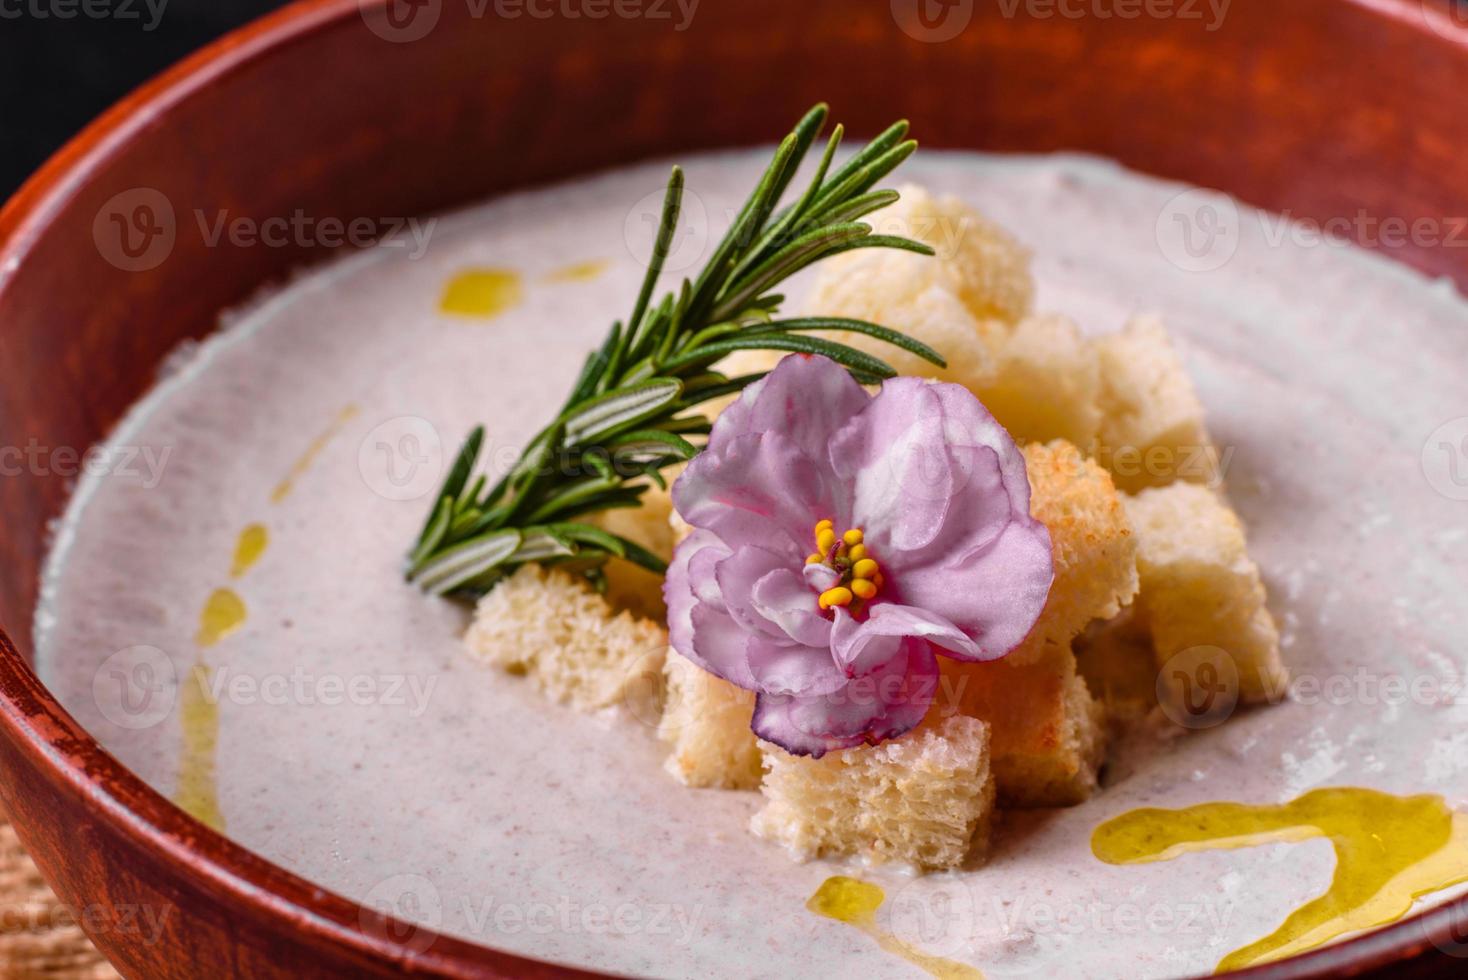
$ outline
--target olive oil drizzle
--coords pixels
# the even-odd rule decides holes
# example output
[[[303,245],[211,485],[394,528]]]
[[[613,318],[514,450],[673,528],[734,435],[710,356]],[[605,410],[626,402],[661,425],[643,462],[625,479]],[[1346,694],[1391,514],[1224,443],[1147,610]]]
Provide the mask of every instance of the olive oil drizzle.
[[[480,319],[494,318],[518,306],[524,299],[523,280],[519,273],[512,270],[496,268],[475,268],[460,271],[447,282],[439,303],[439,311],[452,315]]]
[[[1132,864],[1171,860],[1190,853],[1323,838],[1330,840],[1337,859],[1333,880],[1326,892],[1292,912],[1274,933],[1226,955],[1216,968],[1224,972],[1296,955],[1347,934],[1396,922],[1410,911],[1415,900],[1468,880],[1468,815],[1453,811],[1441,797],[1432,795],[1397,796],[1373,790],[1343,787],[1315,790],[1287,804],[1254,806],[1236,803],[1210,803],[1179,810],[1143,809],[1124,814],[1099,826],[1092,837],[1093,853],[1110,864]]]
[[[219,703],[214,691],[215,668],[205,660],[205,652],[241,629],[249,618],[246,603],[234,589],[222,586],[212,591],[201,608],[195,642],[199,656],[180,688],[179,713],[182,736],[173,802],[202,822],[219,832],[225,829],[225,819],[219,804],[216,769],[220,727]],[[330,442],[360,412],[356,405],[346,405],[293,463],[286,476],[274,489],[270,497],[272,505],[281,503],[292,493],[298,480],[310,469]],[[243,528],[237,538],[229,570],[229,578],[239,580],[258,564],[270,546],[269,528],[263,523],[251,523]]]
[[[886,898],[883,890],[875,884],[843,876],[827,878],[807,902],[807,908],[816,914],[851,926],[869,936],[885,952],[902,958],[941,980],[982,980],[983,974],[974,967],[943,958],[930,956],[883,930],[877,922],[877,913]]]

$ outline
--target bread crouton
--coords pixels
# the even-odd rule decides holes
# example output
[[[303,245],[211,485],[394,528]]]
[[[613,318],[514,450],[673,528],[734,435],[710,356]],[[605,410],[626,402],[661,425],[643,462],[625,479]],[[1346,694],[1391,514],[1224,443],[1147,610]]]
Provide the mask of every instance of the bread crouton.
[[[1154,317],[1139,317],[1129,322],[1121,331],[1098,338],[1094,343],[1100,369],[1102,422],[1096,455],[1111,469],[1120,488],[1130,492],[1183,480],[1218,486],[1221,482],[1220,458],[1207,433],[1203,410],[1191,380],[1161,321]]]
[[[1138,538],[1141,587],[1138,608],[1149,625],[1159,667],[1184,651],[1202,651],[1201,657],[1216,659],[1214,675],[1225,679],[1237,673],[1239,697],[1245,701],[1263,701],[1282,695],[1289,677],[1280,659],[1278,630],[1266,606],[1266,594],[1257,565],[1249,558],[1242,522],[1217,493],[1196,484],[1177,483],[1167,487],[1145,490],[1125,503]]]
[[[1092,344],[1070,319],[1056,314],[1029,317],[1012,326],[995,326],[989,341],[995,365],[991,377],[970,384],[977,396],[1019,442],[1063,439],[1080,446],[1091,446],[1100,434],[1102,381],[1099,364]]]
[[[1138,591],[1137,544],[1125,506],[1108,473],[1097,463],[1084,457],[1075,446],[1059,440],[1046,444],[1032,443],[1023,449],[1031,491],[1031,514],[1050,530],[1055,577],[1050,594],[1032,635],[1043,638],[1049,645],[1064,648],[1094,620],[1112,618],[1133,601]],[[1009,660],[1019,663],[1036,649],[1028,647],[1011,654]]]
[[[608,510],[592,515],[591,522],[605,530],[631,540],[666,561],[670,559],[675,541],[670,521],[673,513],[670,492],[653,484],[643,496],[641,507]],[[607,582],[606,597],[614,609],[627,610],[637,616],[662,622],[667,618],[662,589],[663,577],[629,561],[613,558],[604,566]],[[675,473],[664,473],[670,487]]]
[[[1085,680],[1089,689],[1104,706],[1107,719],[1113,731],[1125,730],[1141,722],[1157,705],[1157,672],[1150,632],[1144,619],[1134,607],[1129,607],[1113,620],[1093,623],[1074,643],[1078,671]]]
[[[666,689],[665,704],[658,728],[659,738],[673,747],[664,768],[687,786],[750,790],[758,788],[761,778],[761,751],[751,727],[755,695],[714,676],[670,649],[664,664]]]
[[[994,785],[989,773],[989,734],[986,725],[972,718],[953,715],[933,719],[901,738],[879,744],[829,753],[819,760],[793,756],[776,747],[763,743],[766,772],[762,789],[768,803],[751,819],[754,834],[782,845],[802,860],[820,856],[855,856],[875,863],[897,861],[927,870],[955,868],[986,855],[994,801]]]
[[[866,219],[879,233],[900,235],[928,243],[938,253],[932,257],[891,249],[860,249],[826,260],[803,306],[808,315],[844,317],[869,321],[901,331],[935,348],[949,363],[944,369],[872,337],[833,331],[829,337],[866,351],[892,365],[899,374],[935,378],[975,388],[992,382],[996,368],[993,346],[1004,326],[1024,318],[1032,307],[1035,287],[1029,268],[1030,254],[1006,233],[953,197],[934,198],[920,187],[902,187],[902,200]]]
[[[647,671],[660,669],[667,642],[666,630],[656,621],[637,618],[626,612],[616,613],[606,599],[570,575],[531,564],[523,566],[481,599],[463,642],[471,656],[515,674],[526,676],[548,697],[581,710],[595,710],[625,702],[641,684]]]
[[[961,714],[983,720],[990,727],[992,768],[1001,805],[1020,808],[1075,805],[1087,799],[1097,785],[1097,773],[1106,753],[1105,713],[1077,672],[1075,658],[1069,646],[1056,646],[1032,637],[1018,662],[1004,660],[974,664],[939,658],[942,680],[940,697],[957,705]]]
[[[1071,805],[1085,800],[1094,788],[1105,748],[1104,712],[1078,673],[1071,642],[1091,621],[1113,617],[1135,596],[1138,586],[1136,543],[1123,504],[1107,472],[1065,441],[1025,446],[1024,453],[1032,490],[1031,513],[1049,528],[1056,577],[1042,615],[1026,641],[999,662],[972,664],[939,658],[944,681],[939,695],[991,726],[993,766],[1000,799],[1007,805],[1023,807]]]

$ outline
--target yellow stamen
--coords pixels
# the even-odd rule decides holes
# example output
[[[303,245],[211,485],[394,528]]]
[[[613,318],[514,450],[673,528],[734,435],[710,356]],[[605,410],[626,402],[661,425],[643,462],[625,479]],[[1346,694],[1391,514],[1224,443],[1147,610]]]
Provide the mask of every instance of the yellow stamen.
[[[850,605],[854,598],[852,591],[846,587],[837,586],[821,594],[819,601],[821,609],[827,609],[833,607],[844,607]]]
[[[863,543],[863,533],[861,529],[854,528],[846,531],[843,536],[845,544],[855,546]]]
[[[818,532],[816,538],[817,550],[823,554],[829,553],[836,541],[836,537],[834,531],[828,527]]]
[[[818,536],[822,530],[834,529],[833,521],[829,519],[823,519],[815,524],[815,532]]]
[[[856,579],[851,584],[851,589],[854,594],[861,599],[866,600],[873,598],[878,593],[878,588],[874,582],[864,579]]]
[[[855,563],[853,571],[854,576],[859,579],[871,579],[878,574],[879,570],[878,563],[872,559],[863,559]]]
[[[865,544],[858,544],[849,548],[848,557],[854,562],[858,562],[866,556]]]
[[[871,580],[880,590],[883,587],[884,579],[882,575],[879,571]]]
[[[823,555],[819,553],[813,553],[807,557],[806,562],[807,565],[812,565],[821,563],[823,560]]]

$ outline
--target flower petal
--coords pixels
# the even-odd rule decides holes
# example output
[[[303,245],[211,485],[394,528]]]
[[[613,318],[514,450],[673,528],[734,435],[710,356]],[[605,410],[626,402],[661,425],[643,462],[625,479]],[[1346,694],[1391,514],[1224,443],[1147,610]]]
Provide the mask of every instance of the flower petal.
[[[905,638],[920,638],[966,659],[982,659],[980,647],[958,627],[948,620],[922,609],[890,603],[873,605],[866,621],[858,622],[843,610],[838,611],[832,633],[832,650],[836,663],[851,677],[860,677],[872,673],[891,661]]]
[[[793,576],[794,572],[788,570],[789,558],[758,547],[745,546],[718,562],[714,569],[714,575],[724,607],[731,617],[747,630],[777,641],[792,642],[790,637],[775,623],[765,617],[757,607],[754,597],[756,584],[773,572],[784,570]]]
[[[830,514],[833,507],[825,465],[805,455],[795,442],[779,431],[740,436],[727,441],[721,452],[704,451],[693,459],[672,489],[673,500],[678,513],[691,525],[713,531],[730,546],[755,545],[789,555],[793,562],[803,560],[809,550],[812,529],[820,516]]]
[[[991,660],[1004,656],[1028,636],[1046,603],[1054,577],[1050,536],[1044,525],[1036,521],[1010,523],[981,553],[972,554],[955,564],[940,562],[894,573],[893,580],[899,583],[901,599],[955,625],[975,641],[976,650],[971,653],[943,645],[955,659]]]
[[[702,601],[723,608],[713,570],[716,563],[732,553],[711,531],[695,530],[676,547],[664,580],[663,593],[667,608],[670,645],[687,657],[692,641],[691,611]]]
[[[867,410],[832,440],[832,459],[838,476],[851,482],[853,519],[865,529],[869,552],[880,562],[886,581],[883,597],[897,604],[922,610],[968,635],[969,645],[933,638],[957,659],[991,659],[1002,656],[1025,638],[1044,606],[1054,574],[1048,530],[1029,515],[1030,490],[1022,454],[1004,429],[967,389],[952,384],[929,384],[911,377],[889,380]],[[850,651],[838,661],[868,663],[882,655],[880,648],[853,661]]]
[[[824,648],[828,662],[832,629],[831,622],[820,614],[817,595],[808,584],[804,576],[787,568],[780,568],[766,575],[756,582],[751,595],[754,607],[760,616],[779,627],[782,634],[804,646]]]
[[[751,671],[758,684],[758,690],[763,694],[809,697],[831,695],[845,687],[850,681],[837,667],[832,659],[830,647],[778,646],[756,642],[751,648],[749,659]]]
[[[749,690],[758,690],[759,686],[750,668],[750,646],[757,638],[728,615],[705,605],[697,605],[691,611],[692,638],[687,648],[675,646],[678,652],[700,667],[737,686]]]
[[[924,641],[908,639],[900,645],[897,656],[880,671],[851,681],[830,695],[807,697],[759,692],[751,728],[758,736],[794,754],[820,758],[825,752],[866,743],[872,744],[907,733],[920,723],[934,697],[939,673],[932,651]]]
[[[708,447],[713,453],[722,453],[729,442],[740,437],[770,431],[780,431],[788,437],[810,458],[825,462],[830,437],[870,403],[871,396],[838,364],[822,356],[792,355],[784,358],[766,377],[745,389],[739,398],[718,416],[710,436]]]

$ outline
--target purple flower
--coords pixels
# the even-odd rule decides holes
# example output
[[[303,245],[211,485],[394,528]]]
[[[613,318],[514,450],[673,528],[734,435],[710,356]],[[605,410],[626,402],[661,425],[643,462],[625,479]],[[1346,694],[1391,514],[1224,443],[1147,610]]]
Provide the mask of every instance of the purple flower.
[[[935,654],[969,662],[1002,658],[1028,634],[1045,604],[1053,576],[1049,531],[1029,514],[1030,492],[1023,457],[1006,431],[966,388],[909,378],[890,379],[874,397],[826,357],[790,356],[719,416],[705,451],[692,461],[673,489],[675,509],[696,529],[676,549],[665,583],[671,644],[681,655],[729,682],[758,694],[752,727],[755,733],[795,754],[820,757],[825,751],[897,737],[917,726],[931,703],[939,674]]]

